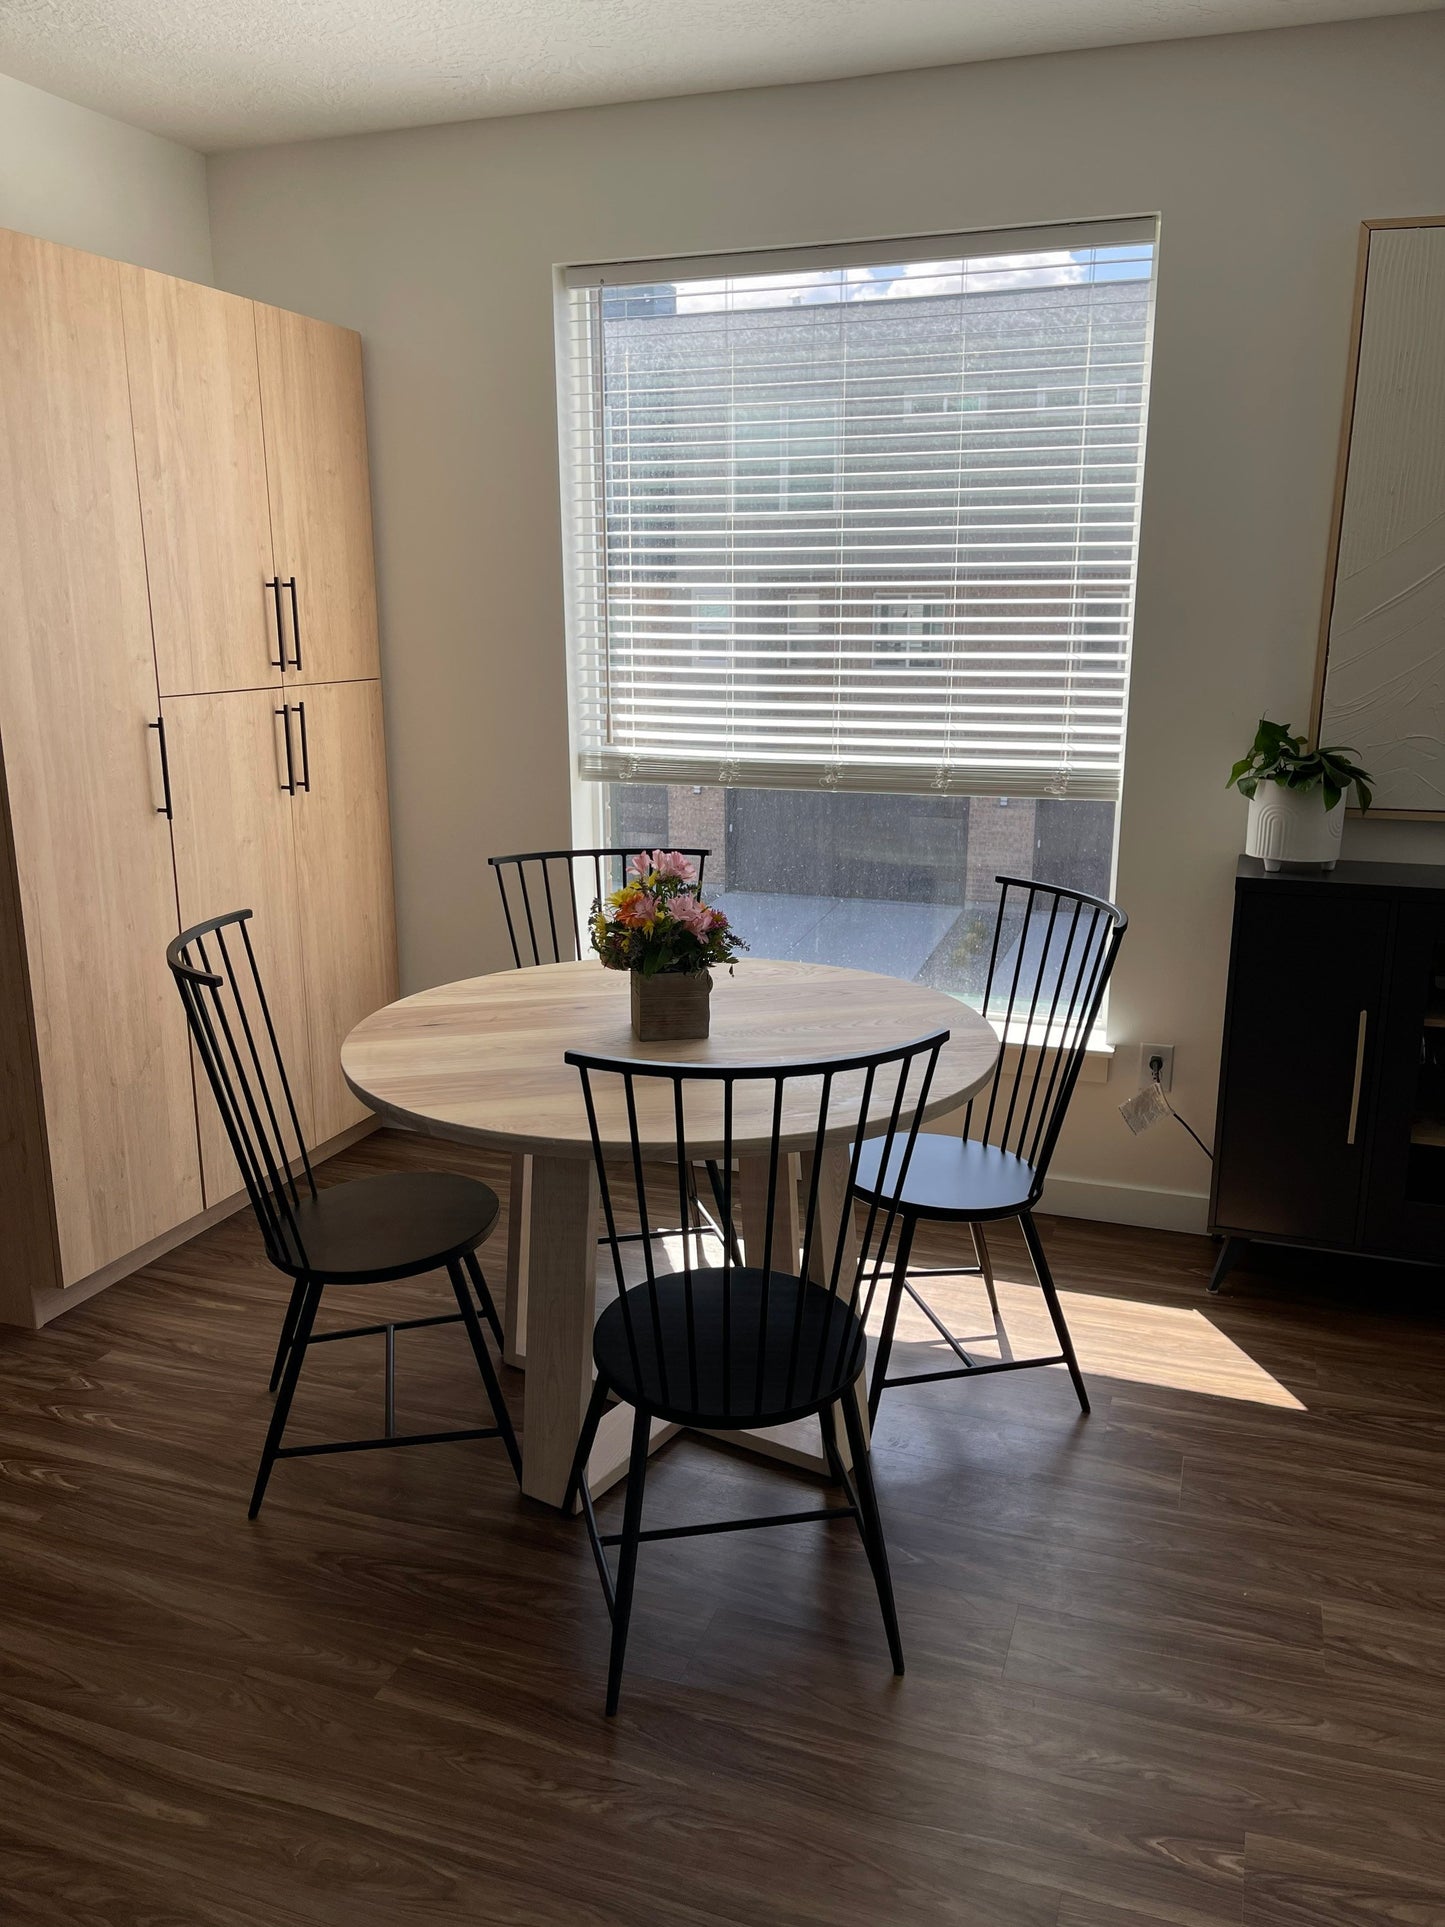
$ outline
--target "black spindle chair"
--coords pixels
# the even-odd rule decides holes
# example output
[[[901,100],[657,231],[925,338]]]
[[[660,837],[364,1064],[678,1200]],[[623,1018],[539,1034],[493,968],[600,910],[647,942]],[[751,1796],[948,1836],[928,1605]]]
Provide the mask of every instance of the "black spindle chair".
[[[617,1709],[640,1542],[849,1516],[856,1522],[872,1569],[895,1672],[903,1673],[903,1656],[856,1383],[866,1361],[864,1284],[876,1238],[881,1252],[893,1226],[895,1205],[876,1189],[860,1237],[853,1207],[862,1142],[878,1142],[887,1167],[906,1175],[946,1030],[885,1051],[808,1063],[739,1067],[646,1063],[567,1052],[580,1075],[619,1297],[600,1316],[594,1334],[595,1382],[563,1505],[569,1512],[579,1495],[613,1624],[606,1711]],[[643,1531],[642,1505],[652,1419],[710,1430],[755,1430],[818,1415],[829,1463],[844,1505]],[[735,1152],[740,1145],[755,1162],[748,1177],[766,1201],[746,1264],[736,1262],[730,1241],[720,1241],[721,1265],[693,1263],[691,1239],[681,1238],[682,1271],[660,1274],[650,1230],[653,1203],[685,1205],[689,1161],[707,1152],[722,1172],[724,1220],[732,1221]],[[613,1398],[633,1406],[634,1418],[622,1532],[600,1534],[586,1478],[587,1462],[605,1409]],[[606,1141],[630,1146],[630,1185],[641,1220],[644,1281],[628,1285],[615,1186],[603,1148]],[[786,1199],[792,1151],[807,1157],[799,1256]],[[847,1164],[846,1184],[823,1184],[824,1159],[834,1146]],[[852,1460],[851,1475],[843,1463],[835,1430],[840,1410]],[[621,1547],[615,1581],[604,1549]]]
[[[581,960],[591,952],[590,938],[578,910],[578,887],[589,893],[589,902],[597,902],[625,881],[628,863],[643,852],[641,846],[614,846],[523,853],[487,858],[497,880],[516,968]],[[722,1234],[723,1223],[721,1178],[714,1160],[705,1165],[718,1217],[708,1212],[699,1199],[695,1182],[689,1174],[687,1223],[690,1236],[709,1229]],[[698,889],[702,889],[709,848],[688,848],[678,853],[696,862]],[[659,1230],[658,1236],[684,1235],[678,1230]]]
[[[641,845],[528,852],[487,858],[497,880],[515,964],[518,968],[579,960],[590,953],[590,938],[578,909],[578,888],[588,892],[588,902],[599,900],[625,880],[627,862],[640,853]],[[697,862],[699,888],[702,883],[709,849],[684,849],[679,853]]]
[[[991,1083],[966,1108],[962,1137],[923,1132],[900,1190],[874,1144],[864,1148],[860,1172],[861,1196],[899,1196],[899,1234],[870,1384],[870,1412],[875,1418],[882,1392],[890,1386],[1065,1364],[1084,1413],[1090,1402],[1033,1214],[1128,920],[1122,910],[1100,898],[1036,881],[999,876],[1002,889],[987,970],[983,1009],[1005,1042]],[[984,1223],[1016,1217],[1058,1340],[1058,1353],[1021,1359],[1011,1357],[1000,1317]],[[972,1356],[912,1282],[917,1277],[981,1275],[1004,1356],[993,1359]],[[946,1368],[889,1376],[898,1310],[906,1293],[923,1312],[959,1361]],[[969,1225],[976,1263],[909,1271],[916,1228],[924,1222]]]
[[[495,1224],[500,1202],[487,1185],[458,1173],[393,1171],[321,1188],[317,1187],[248,928],[249,909],[212,918],[181,933],[168,946],[167,961],[179,990],[196,1051],[207,1076],[271,1263],[294,1281],[269,1385],[277,1394],[249,1509],[256,1518],[276,1459],[499,1436],[520,1479],[520,1459],[514,1430],[487,1347],[472,1290],[500,1345],[502,1326],[475,1252]],[[306,1351],[314,1344],[368,1335],[385,1338],[385,1432],[367,1439],[287,1447],[281,1442]],[[495,1420],[492,1426],[405,1435],[395,1433],[395,1332],[450,1323],[464,1323]],[[458,1308],[453,1313],[376,1323],[317,1333],[313,1330],[324,1287],[397,1281],[445,1267]]]

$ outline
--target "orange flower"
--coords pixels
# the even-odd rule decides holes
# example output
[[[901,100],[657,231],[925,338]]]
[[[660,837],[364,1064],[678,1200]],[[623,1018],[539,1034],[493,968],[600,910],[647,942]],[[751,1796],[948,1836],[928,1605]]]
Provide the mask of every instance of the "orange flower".
[[[650,933],[657,922],[660,907],[655,898],[644,891],[635,888],[618,893],[618,897],[625,900],[616,902],[616,919],[632,928],[638,928]]]

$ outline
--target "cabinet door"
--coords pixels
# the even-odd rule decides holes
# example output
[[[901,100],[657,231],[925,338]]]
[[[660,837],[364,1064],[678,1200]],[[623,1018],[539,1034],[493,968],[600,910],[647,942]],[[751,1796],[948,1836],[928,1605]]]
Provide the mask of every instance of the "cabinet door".
[[[253,303],[241,298],[137,268],[120,268],[131,400],[159,685],[163,695],[274,686],[281,681],[279,611],[269,580],[274,575]]]
[[[130,421],[118,269],[116,263],[0,231],[0,570],[5,612],[0,662],[0,721],[64,1282],[72,1283],[146,1243],[202,1208],[195,1111],[184,1017],[163,956],[177,924],[169,826],[158,812],[157,695]]]
[[[293,705],[304,746],[304,774],[310,786],[296,796],[295,822],[316,1140],[322,1142],[369,1114],[346,1087],[340,1068],[340,1045],[357,1021],[397,997],[394,912],[380,683],[368,681],[315,686],[299,691]]]
[[[1367,1192],[1365,1244],[1372,1252],[1441,1262],[1445,1257],[1445,907],[1415,892],[1403,892],[1397,916],[1390,968],[1390,987],[1381,1029],[1379,1083]]]
[[[181,926],[237,909],[253,910],[248,929],[304,1137],[311,1143],[312,1115],[309,1056],[292,816],[295,805],[288,789],[281,693],[263,691],[174,698],[163,701],[174,810],[173,835]],[[242,1181],[202,1068],[196,1069],[204,1184],[208,1207],[239,1192]],[[264,1037],[262,1012],[251,1010],[256,1037]],[[265,1068],[272,1071],[269,1054],[262,1045]]]
[[[1213,1223],[1221,1230],[1349,1249],[1358,1239],[1391,913],[1386,898],[1354,896],[1288,883],[1241,891],[1237,897],[1229,1009],[1218,1132]]]
[[[379,674],[370,498],[359,336],[353,332],[256,303],[255,309],[265,427],[274,553],[281,577],[295,582],[294,611],[288,596],[288,683],[374,678]]]

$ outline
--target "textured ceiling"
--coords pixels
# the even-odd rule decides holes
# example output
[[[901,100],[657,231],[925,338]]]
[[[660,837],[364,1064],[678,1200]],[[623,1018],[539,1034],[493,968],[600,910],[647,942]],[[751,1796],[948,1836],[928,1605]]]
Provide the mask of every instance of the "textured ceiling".
[[[882,72],[1003,56],[1437,9],[1445,0],[404,0],[19,0],[0,0],[0,72],[205,150],[576,106]]]

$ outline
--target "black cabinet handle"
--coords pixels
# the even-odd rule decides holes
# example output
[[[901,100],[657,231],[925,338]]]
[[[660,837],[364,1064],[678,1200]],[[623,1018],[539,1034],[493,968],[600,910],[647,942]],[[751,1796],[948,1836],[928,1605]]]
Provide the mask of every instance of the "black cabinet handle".
[[[294,574],[286,583],[289,590],[292,615],[292,631],[293,667],[300,673],[302,665],[297,580]]]
[[[294,796],[297,788],[294,767],[290,722],[290,705],[284,705],[275,710],[274,714],[282,719],[285,745],[286,778],[280,785],[282,791]]]
[[[282,606],[282,583],[279,576],[266,580],[265,587],[273,593],[274,609],[277,638],[278,655],[271,665],[284,669],[286,665],[283,615]]]
[[[155,722],[147,725],[148,729],[157,731],[158,738],[164,800],[162,806],[157,806],[156,813],[164,815],[168,820],[173,820],[172,797],[164,720],[163,714],[158,716]]]
[[[300,787],[309,793],[310,788],[309,763],[309,748],[304,700],[298,702],[295,707],[300,723],[302,763],[302,772],[300,780]]]

